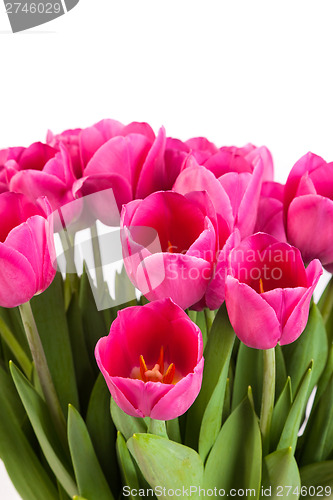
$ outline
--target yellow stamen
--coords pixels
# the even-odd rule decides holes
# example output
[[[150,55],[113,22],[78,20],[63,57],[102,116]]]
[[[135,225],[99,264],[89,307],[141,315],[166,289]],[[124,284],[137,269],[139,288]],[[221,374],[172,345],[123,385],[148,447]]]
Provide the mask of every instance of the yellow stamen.
[[[140,371],[141,379],[145,382],[146,382],[146,378],[145,374],[147,370],[147,367],[144,359],[142,355],[140,357]]]
[[[169,253],[173,253],[173,246],[169,240],[168,242],[168,246],[167,250]]]
[[[163,378],[163,383],[167,384],[171,384],[173,380],[175,373],[175,367],[174,363],[171,363],[168,368]]]
[[[263,282],[261,278],[259,280],[259,289],[260,293],[264,293],[264,291]]]

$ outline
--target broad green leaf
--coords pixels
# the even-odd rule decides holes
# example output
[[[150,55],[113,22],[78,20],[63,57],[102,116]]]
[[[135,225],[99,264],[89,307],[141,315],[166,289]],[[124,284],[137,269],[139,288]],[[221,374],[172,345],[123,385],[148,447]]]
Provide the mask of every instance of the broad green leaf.
[[[116,443],[118,460],[120,468],[122,479],[123,485],[128,486],[131,490],[134,489],[139,490],[139,483],[134,463],[132,458],[126,445],[126,441],[120,432],[118,430]],[[130,498],[136,498],[131,495]]]
[[[110,411],[110,392],[101,373],[96,382],[90,398],[86,419],[86,424],[97,456],[106,478],[110,478],[110,485],[115,493],[119,485],[119,474],[116,455],[115,440],[116,442],[116,431],[111,418]]]
[[[324,370],[318,382],[318,383],[314,404],[314,408],[326,389],[330,379],[333,373],[333,343],[330,347],[327,362]]]
[[[164,488],[173,490],[183,492],[183,488],[192,493],[191,498],[200,498],[197,494],[200,486],[202,486],[203,474],[203,464],[199,455],[192,449],[159,436],[148,434],[134,434],[134,436],[128,440],[127,445],[144,477],[152,488]],[[159,489],[157,493],[163,493],[158,498],[170,498]]]
[[[283,347],[283,352],[286,363],[287,373],[291,378],[293,395],[295,394],[302,379],[304,373],[310,362],[313,360],[313,371],[308,390],[309,397],[325,367],[328,353],[328,345],[324,322],[317,306],[313,303],[310,309],[309,317],[307,325],[303,333],[295,342]]]
[[[292,400],[291,383],[290,377],[288,377],[284,388],[278,400],[275,405],[273,412],[271,427],[270,438],[270,449],[275,450],[278,444],[285,423],[290,410],[292,404]]]
[[[25,500],[58,500],[58,494],[57,489],[42,465],[39,456],[37,457],[33,449],[27,439],[17,420],[16,410],[21,404],[15,400],[13,392],[13,384],[9,375],[0,367],[0,406],[1,410],[0,427],[0,455],[5,464],[9,476],[20,496]]]
[[[208,457],[205,468],[204,479],[204,488],[213,488],[224,489],[228,492],[233,488],[253,489],[255,492],[253,498],[259,498],[259,492],[261,480],[262,455],[261,444],[261,437],[258,420],[248,397],[232,412],[230,416],[224,424],[212,449]]]
[[[44,349],[48,364],[54,383],[64,414],[67,415],[67,406],[69,402],[78,407],[78,394],[77,390],[74,366],[65,311],[63,292],[63,283],[61,274],[57,273],[50,287],[41,294],[34,297],[31,301],[31,305],[38,330]]]
[[[73,406],[69,404],[68,417],[68,440],[80,496],[82,495],[90,500],[113,500],[113,496],[110,490],[97,458],[86,426],[81,416]]]
[[[72,467],[68,458],[63,450],[51,421],[47,407],[44,401],[31,384],[15,365],[11,363],[10,369],[12,376],[14,382],[35,433],[42,450],[53,472],[62,486],[70,496],[77,494],[77,488],[74,479]]]
[[[263,474],[264,474],[261,492],[261,498],[267,498],[268,495],[271,500],[288,497],[295,500],[299,498],[300,486],[301,486],[299,470],[291,447],[286,449],[276,451],[265,457],[264,461]]]
[[[258,415],[260,414],[260,409],[263,380],[263,359],[261,350],[250,348],[240,342],[237,358],[232,399],[232,411],[236,408],[247,395],[249,384],[252,388],[254,401],[256,410]]]
[[[107,335],[109,333],[105,324],[103,312],[97,310],[97,308],[92,290],[93,283],[89,280],[86,268],[84,268],[80,283],[79,304],[88,353],[92,366],[96,367],[96,373],[98,373],[94,357],[94,352],[97,341],[103,336]]]
[[[302,465],[306,465],[315,462],[319,462],[325,460],[333,449],[333,436],[331,435],[333,424],[333,374],[325,392],[320,399],[309,420],[305,433],[304,445],[303,447],[301,461]]]
[[[279,450],[292,447],[294,453],[295,451],[298,434],[301,422],[306,406],[308,400],[307,395],[312,373],[312,363],[304,375],[304,376],[298,391],[291,407],[284,425],[280,439],[277,448]]]
[[[143,418],[128,416],[124,411],[119,408],[111,396],[110,408],[112,419],[117,430],[124,436],[125,440],[129,439],[134,433],[143,433],[147,431],[147,424]]]
[[[88,500],[84,498],[85,497],[79,496],[75,496],[74,495],[73,500]]]
[[[90,394],[96,378],[88,353],[83,328],[82,320],[78,302],[77,294],[73,294],[67,311],[67,318],[71,345],[73,354],[76,377],[81,407],[82,411],[85,411],[88,405]]]
[[[329,461],[326,461],[305,466],[300,469],[301,482],[303,487],[306,488],[305,492],[309,493],[313,493],[313,489],[315,489],[315,493],[321,491],[321,496],[327,499],[333,499],[333,460]],[[314,498],[314,494],[309,494],[306,496],[302,494],[302,499],[310,500],[310,498]]]
[[[322,294],[318,303],[318,307],[321,313],[325,323],[327,322],[332,311],[333,303],[333,281],[332,276],[331,278]]]
[[[222,305],[216,316],[210,332],[204,353],[205,361],[202,385],[201,390],[195,402],[189,410],[187,415],[186,434],[185,443],[196,449],[198,445],[198,437],[200,431],[200,450],[202,456],[206,456],[209,450],[215,441],[221,426],[225,391],[230,359],[232,351],[235,335],[229,321],[225,305]]]

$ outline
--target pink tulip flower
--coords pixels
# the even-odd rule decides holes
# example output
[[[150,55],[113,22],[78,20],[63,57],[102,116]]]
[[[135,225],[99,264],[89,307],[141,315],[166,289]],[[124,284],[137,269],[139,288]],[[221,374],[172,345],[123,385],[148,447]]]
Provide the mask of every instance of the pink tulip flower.
[[[273,236],[280,241],[287,242],[283,219],[283,208],[284,186],[281,184],[274,182],[263,182],[258,209],[257,219],[256,224],[254,229],[254,233],[259,232],[264,232]]]
[[[112,396],[119,407],[126,413],[135,417],[149,417],[160,420],[168,420],[173,419],[185,413],[195,400],[201,387],[204,360],[202,355],[203,349],[201,331],[171,299],[167,298],[142,306],[135,306],[119,311],[117,319],[112,323],[109,335],[100,339],[96,345],[95,354],[98,365],[105,379]]]
[[[231,251],[229,274],[226,280],[226,304],[230,320],[236,334],[243,343],[250,347],[260,349],[268,349],[273,347],[278,343],[282,345],[288,344],[296,340],[302,333],[306,325],[308,317],[310,300],[316,285],[322,272],[322,268],[319,260],[313,260],[305,270],[299,250],[264,233],[258,233],[244,240],[238,247]]]
[[[143,200],[136,200],[124,206],[121,218],[123,254],[126,271],[132,282],[150,301],[170,297],[184,309],[198,302],[204,294],[212,275],[217,245],[216,232],[214,228],[214,224],[207,214],[205,205],[174,192],[155,192]]]
[[[256,156],[252,164],[237,161],[224,163],[225,155],[230,161],[230,153],[223,152],[223,147],[218,154],[210,157],[206,162],[204,166],[199,164],[195,157],[190,155],[184,162],[180,173],[173,187],[174,191],[184,194],[194,191],[206,191],[211,199],[215,208],[218,217],[222,217],[228,226],[230,233],[235,229],[239,230],[242,238],[253,233],[256,220],[262,182],[264,177],[264,164],[260,155]]]
[[[309,152],[295,164],[290,173],[285,187],[284,212],[288,241],[300,249],[305,263],[314,258],[318,258],[329,272],[333,273],[333,163],[327,163],[320,157]]]
[[[69,154],[66,148],[60,144],[60,152],[45,144],[37,143],[23,152],[19,162],[14,160],[6,162],[6,167],[11,169],[11,179],[9,185],[11,191],[24,194],[33,202],[38,198],[42,196],[47,196],[53,211],[73,200],[72,190],[72,186],[75,179]]]
[[[35,295],[45,290],[51,284],[57,270],[53,266],[56,260],[53,239],[52,223],[47,220],[51,213],[51,208],[46,199],[39,199],[35,205],[22,194],[7,192],[0,194],[0,211],[3,216],[0,225],[0,306],[5,307],[14,307],[28,301]]]

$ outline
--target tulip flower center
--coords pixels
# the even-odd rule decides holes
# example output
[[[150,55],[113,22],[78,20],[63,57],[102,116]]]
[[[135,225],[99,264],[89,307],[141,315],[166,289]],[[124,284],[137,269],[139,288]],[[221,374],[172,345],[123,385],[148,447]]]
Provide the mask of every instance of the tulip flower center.
[[[140,377],[143,382],[149,382],[147,381],[156,382],[161,382],[165,384],[172,384],[174,379],[175,373],[175,366],[172,362],[167,369],[164,374],[164,350],[163,345],[160,350],[160,354],[159,358],[155,364],[152,369],[148,369],[145,361],[143,356],[141,355],[139,360],[140,364]]]

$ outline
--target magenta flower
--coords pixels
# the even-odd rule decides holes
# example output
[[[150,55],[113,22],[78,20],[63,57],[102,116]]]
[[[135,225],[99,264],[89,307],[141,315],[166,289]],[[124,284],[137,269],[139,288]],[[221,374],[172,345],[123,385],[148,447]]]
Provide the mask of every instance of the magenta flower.
[[[56,259],[53,243],[52,225],[47,219],[51,212],[51,208],[46,199],[39,199],[35,205],[22,194],[7,192],[0,194],[0,211],[3,215],[0,228],[0,305],[4,307],[14,307],[30,300],[34,295],[42,292],[49,286],[55,276],[56,270],[53,265]]]
[[[255,156],[252,163],[245,162],[241,155],[238,160],[231,161],[233,153],[222,151],[226,148],[221,148],[220,152],[205,161],[204,166],[200,165],[193,155],[188,157],[185,161],[173,187],[174,191],[184,194],[194,191],[206,191],[211,199],[215,208],[218,217],[222,217],[228,226],[230,233],[235,229],[239,230],[242,238],[253,233],[256,220],[261,187],[265,172],[264,163],[259,153]],[[225,161],[226,156],[229,161]]]
[[[132,307],[119,311],[117,319],[112,323],[109,335],[100,339],[96,345],[95,354],[98,365],[105,379],[112,396],[119,407],[127,414],[137,417],[149,417],[160,420],[170,420],[183,414],[192,404],[200,391],[204,361],[202,354],[203,349],[201,332],[189,317],[169,298],[142,306]]]
[[[236,248],[231,252],[229,274],[226,281],[226,304],[230,320],[236,334],[243,343],[252,348],[263,349],[273,348],[278,342],[282,345],[288,344],[296,340],[302,334],[307,322],[311,296],[322,272],[320,262],[314,259],[305,270],[299,250],[264,233],[258,233],[247,238]]]
[[[264,182],[262,186],[258,209],[257,219],[254,231],[254,233],[259,232],[264,232],[273,236],[280,241],[287,242],[285,231],[283,217],[283,208],[284,186],[281,184],[274,182]]]
[[[33,202],[42,196],[47,196],[53,211],[73,200],[72,190],[72,186],[75,179],[72,167],[72,163],[67,149],[62,145],[60,145],[60,152],[49,146],[41,143],[36,143],[24,151],[19,160],[11,160],[6,163],[6,167],[11,169],[10,180],[9,186],[11,191],[24,194]]]
[[[170,297],[180,306],[185,309],[199,301],[203,296],[212,276],[217,244],[216,235],[213,222],[206,214],[205,206],[174,192],[168,191],[154,193],[143,200],[136,200],[124,206],[121,217],[123,254],[126,271],[132,282],[150,301]]]
[[[288,241],[300,249],[305,263],[314,258],[318,258],[329,272],[333,272],[333,163],[327,163],[320,157],[309,152],[295,164],[290,173],[285,187],[284,210],[286,229]]]

